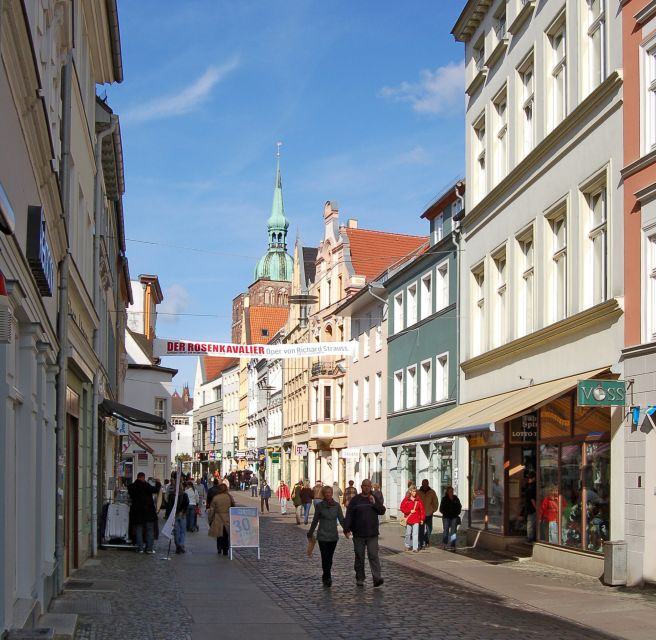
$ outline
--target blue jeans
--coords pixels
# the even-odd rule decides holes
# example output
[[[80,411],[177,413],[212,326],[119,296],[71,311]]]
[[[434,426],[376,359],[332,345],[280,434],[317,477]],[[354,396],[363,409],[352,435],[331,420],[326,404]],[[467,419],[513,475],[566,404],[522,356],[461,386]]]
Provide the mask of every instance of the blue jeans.
[[[152,551],[154,544],[154,522],[147,522],[143,524],[137,524],[135,527],[135,541],[138,549],[144,549],[143,532],[145,528],[145,551]]]
[[[420,529],[421,542],[420,546],[425,546],[430,543],[430,537],[432,533],[433,521],[433,515],[426,515],[425,518],[424,523]]]
[[[456,518],[452,518],[442,517],[443,525],[443,543],[445,546],[449,545],[455,548],[456,544],[457,520]]]
[[[303,508],[304,523],[307,524],[308,522],[309,515],[311,506],[310,502],[302,504]]]
[[[419,532],[420,526],[418,522],[414,524],[406,524],[405,541],[405,547],[408,549],[412,547],[414,551],[417,551],[419,547]]]
[[[258,486],[255,484],[251,484],[251,497],[257,497],[258,493]]]
[[[187,531],[195,531],[196,527],[196,505],[189,505],[186,515],[186,527]]]
[[[176,514],[174,532],[174,539],[176,546],[184,546],[186,534],[186,518],[185,514],[181,513],[180,514]]]

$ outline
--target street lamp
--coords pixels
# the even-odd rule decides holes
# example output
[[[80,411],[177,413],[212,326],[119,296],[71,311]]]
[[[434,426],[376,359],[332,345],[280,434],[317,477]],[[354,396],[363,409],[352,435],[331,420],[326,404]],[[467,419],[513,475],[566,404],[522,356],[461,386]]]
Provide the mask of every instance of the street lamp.
[[[305,329],[308,325],[308,305],[313,304],[318,302],[318,297],[314,295],[304,293],[302,294],[290,296],[288,300],[291,305],[299,305],[299,326]]]

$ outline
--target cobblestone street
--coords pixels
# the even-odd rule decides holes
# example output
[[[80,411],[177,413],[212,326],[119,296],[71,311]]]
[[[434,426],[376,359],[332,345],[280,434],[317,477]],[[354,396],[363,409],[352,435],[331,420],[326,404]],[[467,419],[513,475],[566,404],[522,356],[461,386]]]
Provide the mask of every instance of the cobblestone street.
[[[322,587],[318,548],[309,560],[305,553],[307,527],[294,525],[294,517],[271,513],[261,519],[261,561],[251,549],[237,553],[234,561],[216,555],[214,540],[206,535],[206,520],[201,519],[201,532],[187,536],[187,554],[172,556],[170,562],[159,559],[167,547],[163,538],[156,556],[138,555],[128,551],[106,550],[75,574],[63,596],[54,601],[53,613],[78,613],[77,640],[158,640],[171,637],[177,640],[258,635],[263,638],[358,638],[363,640],[384,638],[503,639],[523,638],[577,639],[617,637],[550,614],[524,603],[447,575],[433,575],[399,562],[412,561],[413,555],[381,548],[385,586],[374,591],[369,574],[364,588],[355,586],[352,543],[342,537],[336,549],[332,589]],[[240,502],[250,504],[251,500],[237,494]],[[444,554],[439,549],[432,549],[426,554]],[[535,571],[535,581],[542,579]]]

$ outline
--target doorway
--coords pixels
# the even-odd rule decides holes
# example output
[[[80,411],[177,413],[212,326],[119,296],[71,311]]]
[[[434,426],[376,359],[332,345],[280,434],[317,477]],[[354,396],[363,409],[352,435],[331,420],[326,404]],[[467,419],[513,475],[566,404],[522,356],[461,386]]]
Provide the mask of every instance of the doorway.
[[[65,490],[65,571],[67,577],[71,575],[72,571],[78,567],[79,549],[78,533],[79,529],[78,514],[78,495],[79,487],[78,478],[79,458],[78,454],[79,428],[79,418],[67,413],[66,432],[66,467]]]

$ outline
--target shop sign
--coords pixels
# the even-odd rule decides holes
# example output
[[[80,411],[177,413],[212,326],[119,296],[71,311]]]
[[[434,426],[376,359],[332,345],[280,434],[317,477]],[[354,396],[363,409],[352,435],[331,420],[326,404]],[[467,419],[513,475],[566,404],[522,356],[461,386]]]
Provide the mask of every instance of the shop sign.
[[[45,297],[52,296],[54,276],[54,262],[49,244],[47,239],[45,215],[42,206],[29,206],[28,211],[26,256],[40,293]]]
[[[346,448],[341,450],[341,457],[345,459],[359,460],[360,456],[360,448]]]
[[[538,422],[538,417],[536,413],[530,413],[515,419],[510,422],[510,443],[529,443],[536,442],[537,438]]]
[[[214,444],[216,441],[216,416],[210,416],[209,421],[209,439],[211,444]]]
[[[129,427],[128,423],[124,421],[125,420],[119,418],[117,421],[117,434],[120,436],[128,436],[129,434]]]
[[[215,460],[215,452],[211,451],[213,452],[209,452],[209,460]]]
[[[235,452],[235,458],[238,459],[245,459],[246,457],[246,451],[241,450],[239,450]]]
[[[271,453],[270,454],[271,462],[275,464],[279,464],[280,462],[280,452],[273,452]]]
[[[250,451],[246,452],[245,458],[249,461],[256,461],[257,459],[257,453],[254,451],[248,450]]]
[[[306,444],[297,444],[294,449],[295,453],[296,456],[303,457],[307,455],[308,451],[308,445]]]
[[[578,406],[624,406],[626,403],[626,382],[623,380],[602,380],[595,379],[591,380],[578,380],[577,391]]]

